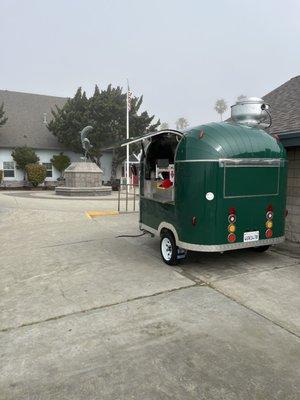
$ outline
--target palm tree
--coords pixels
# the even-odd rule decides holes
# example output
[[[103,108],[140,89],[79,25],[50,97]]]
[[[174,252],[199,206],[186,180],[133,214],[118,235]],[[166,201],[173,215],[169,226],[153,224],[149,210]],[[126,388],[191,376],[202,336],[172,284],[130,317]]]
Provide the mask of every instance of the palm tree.
[[[187,128],[189,124],[187,120],[183,117],[179,118],[178,119],[176,122],[176,129],[181,130],[183,130]]]
[[[215,104],[215,105],[214,109],[216,110],[218,114],[220,114],[221,121],[223,120],[222,118],[223,114],[228,108],[226,101],[223,99],[218,99]]]
[[[169,128],[169,124],[166,122],[162,122],[160,126],[160,130],[164,130]]]
[[[247,97],[248,96],[242,94],[237,97],[237,101],[240,101],[246,99]]]

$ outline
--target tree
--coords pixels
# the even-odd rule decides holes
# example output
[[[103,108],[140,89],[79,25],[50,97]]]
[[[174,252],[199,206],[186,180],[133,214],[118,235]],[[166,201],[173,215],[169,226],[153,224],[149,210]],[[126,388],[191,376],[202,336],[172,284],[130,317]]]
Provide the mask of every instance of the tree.
[[[75,152],[82,153],[83,155],[79,131],[89,124],[88,108],[89,102],[84,91],[83,94],[81,88],[78,88],[73,98],[67,100],[67,101],[62,108],[56,107],[56,109],[52,111],[53,118],[46,127],[57,137],[58,141],[63,144],[69,149]]]
[[[161,129],[159,130],[162,130],[169,129],[169,124],[166,122],[162,122],[159,128]]]
[[[24,179],[25,181],[25,177],[26,165],[30,164],[34,164],[39,162],[39,158],[36,154],[34,150],[29,147],[26,146],[22,147],[18,147],[13,150],[11,154],[13,159],[16,163],[17,168],[22,169],[24,172]]]
[[[51,160],[50,160],[54,167],[60,172],[61,176],[62,176],[63,171],[70,165],[70,158],[66,155],[61,152],[59,155],[54,155]]]
[[[65,105],[61,108],[56,107],[56,110],[52,111],[53,117],[52,121],[48,124],[48,128],[58,139],[62,143],[68,148],[77,152],[84,153],[81,145],[79,132],[84,126],[91,125],[94,129],[88,135],[90,142],[93,146],[89,154],[90,159],[100,166],[100,159],[104,148],[122,141],[126,140],[126,93],[123,93],[121,87],[113,88],[111,84],[104,90],[100,91],[96,84],[94,93],[92,97],[87,99],[85,93],[78,89],[73,99],[69,99]],[[134,137],[143,133],[156,130],[160,124],[160,120],[153,124],[154,116],[149,115],[147,111],[139,112],[143,100],[143,96],[139,97],[133,97],[131,100],[131,109],[129,114],[130,126],[130,137]],[[121,164],[126,158],[126,149],[124,147],[113,150],[112,171],[112,178],[115,178],[117,166]],[[138,145],[131,145],[130,152],[134,151]]]
[[[45,166],[40,164],[34,163],[35,164],[30,164],[26,165],[26,169],[28,181],[31,182],[34,187],[36,187],[41,183],[43,183],[46,177],[47,173],[46,167]]]
[[[5,118],[4,104],[3,102],[0,106],[0,127],[5,124],[8,118],[6,116]]]
[[[215,105],[214,109],[216,110],[218,114],[220,114],[221,121],[223,120],[222,118],[223,114],[227,109],[228,107],[226,101],[223,99],[218,99],[215,104]]]
[[[189,124],[187,120],[185,118],[181,117],[182,118],[178,118],[178,120],[176,122],[176,129],[179,130],[183,130],[187,128]]]

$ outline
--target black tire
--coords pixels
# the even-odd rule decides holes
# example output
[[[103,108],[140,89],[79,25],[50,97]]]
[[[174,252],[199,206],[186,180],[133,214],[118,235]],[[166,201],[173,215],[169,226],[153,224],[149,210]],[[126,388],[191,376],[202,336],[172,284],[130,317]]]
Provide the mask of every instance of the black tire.
[[[256,247],[253,249],[257,252],[261,252],[260,253],[264,252],[268,250],[270,246],[269,245],[266,245],[262,246]]]
[[[166,231],[161,234],[160,249],[161,255],[164,262],[169,265],[176,265],[178,261],[177,257],[178,251],[173,234],[169,231]]]

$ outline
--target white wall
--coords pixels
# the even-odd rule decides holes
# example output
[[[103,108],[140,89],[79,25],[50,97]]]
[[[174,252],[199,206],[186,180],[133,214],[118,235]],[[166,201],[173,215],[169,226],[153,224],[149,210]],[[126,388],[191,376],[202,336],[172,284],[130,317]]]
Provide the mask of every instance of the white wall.
[[[110,180],[111,174],[111,169],[112,153],[104,153],[101,159],[101,167],[103,171],[103,182]],[[40,163],[49,163],[53,155],[58,155],[62,151],[56,150],[35,150],[36,154],[40,159]],[[3,170],[3,162],[8,161],[13,161],[11,154],[14,149],[0,149],[0,170]],[[23,181],[24,173],[22,170],[15,168],[15,177],[3,178],[5,182],[18,182]],[[76,161],[81,161],[82,155],[71,151],[64,151],[63,153],[69,156],[71,162]],[[58,179],[60,175],[59,171],[52,167],[52,178],[48,177],[47,176],[46,181],[54,181]]]
[[[13,160],[11,156],[12,149],[0,149],[0,169],[3,170],[3,162],[6,161],[13,161]],[[23,179],[23,171],[16,169],[16,166],[15,168],[15,177],[13,178],[3,178],[4,181],[22,181]]]

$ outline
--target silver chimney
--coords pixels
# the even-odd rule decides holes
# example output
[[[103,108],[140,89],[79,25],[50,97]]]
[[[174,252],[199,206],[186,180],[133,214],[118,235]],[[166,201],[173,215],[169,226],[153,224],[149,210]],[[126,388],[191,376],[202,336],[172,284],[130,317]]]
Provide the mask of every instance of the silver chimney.
[[[265,103],[263,99],[255,97],[246,97],[237,101],[231,108],[231,119],[236,123],[249,126],[250,127],[255,127],[266,128],[271,126],[271,117],[269,111],[269,105]]]

